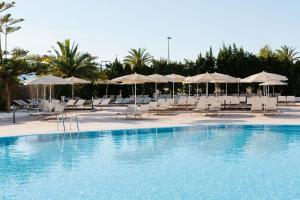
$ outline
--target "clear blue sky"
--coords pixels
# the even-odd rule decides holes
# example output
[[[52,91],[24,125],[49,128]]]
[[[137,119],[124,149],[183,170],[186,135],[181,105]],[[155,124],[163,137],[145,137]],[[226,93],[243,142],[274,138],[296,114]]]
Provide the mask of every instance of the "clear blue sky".
[[[249,1],[237,0],[154,0],[147,1],[143,0],[87,0],[83,1],[75,0],[16,0],[16,7],[11,11],[16,18],[20,17],[26,20],[22,25],[22,30],[9,36],[9,48],[20,46],[34,53],[45,54],[57,41],[69,38],[79,43],[80,50],[89,52],[103,60],[113,60],[117,54],[121,60],[130,48],[145,47],[156,58],[167,57],[167,35],[174,37],[171,41],[171,60],[195,59],[199,52],[205,52],[212,45],[215,54],[223,43],[230,44],[234,42],[255,53],[265,44],[269,44],[274,50],[284,44],[300,49],[300,28],[299,24],[300,14],[299,10],[300,6],[300,0],[279,1],[275,0],[253,0]]]

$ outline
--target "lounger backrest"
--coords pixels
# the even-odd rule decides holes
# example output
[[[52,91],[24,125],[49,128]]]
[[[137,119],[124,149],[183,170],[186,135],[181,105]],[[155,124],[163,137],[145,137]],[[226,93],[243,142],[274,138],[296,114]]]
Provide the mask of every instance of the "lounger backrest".
[[[147,105],[141,105],[139,109],[140,112],[148,112],[150,108],[148,103]]]
[[[195,105],[196,101],[196,98],[194,97],[188,97],[187,104],[190,105]]]
[[[65,108],[65,105],[61,104],[62,103],[58,103],[56,104],[55,104],[54,108],[54,112],[63,112]]]
[[[122,104],[124,100],[123,98],[117,98],[115,102],[117,104]]]
[[[173,99],[168,99],[164,102],[167,103],[169,106],[174,104],[172,103],[174,102]]]
[[[201,101],[205,101],[206,102],[207,101],[207,97],[205,96],[200,96],[198,102]]]
[[[240,102],[238,97],[236,96],[231,96],[230,99],[230,104],[235,105],[239,104]]]
[[[42,111],[45,112],[50,112],[50,103],[48,102],[44,102],[43,105]],[[51,105],[52,110],[53,109],[53,105]]]
[[[166,101],[165,99],[158,99],[157,103],[158,101],[158,105],[160,105]]]
[[[287,96],[287,102],[295,102],[296,100],[295,96]]]
[[[85,105],[83,104],[87,101],[85,100],[80,99],[80,100],[77,101],[75,105],[78,106],[80,106]]]
[[[185,105],[187,102],[187,98],[183,96],[182,95],[179,99],[178,104],[181,105]]]
[[[287,100],[287,97],[285,96],[278,96],[278,102],[284,102],[284,104]]]
[[[93,105],[96,106],[100,104],[102,100],[103,99],[94,99],[93,101]]]
[[[212,103],[211,101],[211,106],[209,107],[214,108],[221,108],[221,102],[217,101],[213,101]]]
[[[59,100],[55,99],[53,99],[52,102],[54,104],[56,104],[60,102]]]
[[[144,98],[139,97],[137,98],[136,99],[136,103],[142,103],[143,99]]]
[[[143,99],[143,103],[148,103],[152,100],[148,97],[144,97]]]
[[[166,109],[168,109],[170,107],[170,103],[167,101],[162,104],[158,106],[161,108]]]
[[[251,105],[252,103],[252,99],[253,101],[252,97],[247,97],[247,103],[246,101],[247,105]]]
[[[24,106],[24,104],[18,100],[13,100],[14,103],[20,106]]]
[[[67,106],[73,106],[75,104],[76,100],[72,99],[67,102]]]
[[[217,101],[217,98],[214,96],[209,96],[208,95],[207,100],[209,103]]]
[[[252,101],[252,105],[251,110],[257,110],[255,111],[262,110],[263,110],[263,108],[262,103],[263,105],[262,100],[261,98],[253,98]]]
[[[266,106],[270,108],[276,108],[277,106],[277,99],[275,98],[268,98],[266,102]]]
[[[101,103],[101,105],[108,105],[110,103],[110,99],[104,99]]]
[[[25,106],[28,106],[30,104],[26,102],[27,101],[21,100],[17,100]]]
[[[126,104],[127,104],[131,102],[132,100],[130,98],[126,98],[122,100],[124,101],[121,103]]]
[[[150,109],[156,109],[158,104],[156,103],[158,102],[151,102],[148,104]]]
[[[246,101],[246,96],[239,96],[238,98],[240,103],[245,103]]]
[[[199,100],[196,106],[196,109],[207,109],[207,104],[206,100]]]

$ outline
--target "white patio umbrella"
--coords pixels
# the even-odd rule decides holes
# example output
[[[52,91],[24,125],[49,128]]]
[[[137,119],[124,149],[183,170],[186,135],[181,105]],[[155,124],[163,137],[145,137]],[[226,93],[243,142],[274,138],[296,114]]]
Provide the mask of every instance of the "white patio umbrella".
[[[155,84],[155,97],[157,101],[157,84],[160,83],[167,83],[172,81],[171,79],[166,76],[165,76],[158,74],[153,74],[146,77],[150,78]]]
[[[287,77],[280,75],[272,73],[268,73],[264,71],[259,73],[258,73],[245,78],[241,80],[241,82],[246,83],[260,83],[272,81],[286,81],[288,80]]]
[[[181,75],[174,74],[170,74],[165,77],[167,77],[171,80],[168,82],[172,82],[173,84],[173,101],[174,99],[174,94],[175,96],[174,91],[174,84],[177,82],[181,82],[181,83],[185,81],[186,77],[185,77]]]
[[[211,82],[216,83],[225,83],[226,85],[226,97],[227,95],[227,84],[230,83],[236,83],[238,82],[236,78],[228,75],[215,72],[211,74],[215,79],[215,80]]]
[[[279,81],[286,81],[288,80],[287,77],[280,75],[272,73],[269,73],[264,71],[259,73],[258,73],[245,78],[241,80],[241,82],[248,83],[260,83],[274,81],[278,82]],[[265,91],[265,98],[267,98],[267,94]],[[265,89],[265,86],[264,87]]]
[[[49,85],[49,93],[50,111],[51,111],[52,94],[51,93],[51,86],[56,85],[66,85],[73,84],[68,81],[62,78],[50,75],[49,76],[45,76],[39,77],[35,79],[25,82],[24,85],[44,85],[44,89],[46,85]]]
[[[106,97],[108,93],[108,86],[111,85],[118,85],[118,83],[110,80],[102,80],[100,79],[95,83],[100,84],[106,85]]]
[[[287,85],[287,83],[279,81],[267,81],[269,82],[265,82],[258,85],[261,86],[268,86],[268,90],[269,90],[269,86],[273,86],[273,97],[274,95],[274,86]]]
[[[92,82],[83,79],[72,76],[73,77],[65,78],[65,80],[69,81],[72,85],[72,99],[74,96],[74,85],[77,84],[88,84]]]
[[[136,109],[136,85],[139,84],[143,84],[147,82],[152,82],[154,81],[146,76],[135,73],[134,74],[128,75],[127,75],[113,79],[110,81],[116,82],[120,82],[124,84],[134,84],[135,88],[135,111]]]
[[[206,83],[206,96],[208,96],[208,83],[215,81],[219,81],[222,79],[219,76],[211,74],[211,73],[206,72],[206,73],[196,75],[189,78],[185,79],[186,82],[195,83]]]

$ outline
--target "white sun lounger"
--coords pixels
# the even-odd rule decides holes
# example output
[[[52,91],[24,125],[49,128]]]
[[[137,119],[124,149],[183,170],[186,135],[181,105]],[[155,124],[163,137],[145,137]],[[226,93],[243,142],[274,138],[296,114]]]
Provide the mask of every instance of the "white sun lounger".
[[[251,108],[251,112],[262,112],[263,110],[263,106],[262,99],[258,97],[256,97],[254,98],[253,96]]]
[[[206,100],[199,100],[197,104],[195,109],[193,109],[193,111],[198,112],[200,112],[202,116],[203,111],[204,112],[207,112],[208,106]]]
[[[295,96],[287,96],[287,102],[290,106],[291,105],[295,104],[296,100]]]
[[[94,99],[92,103],[92,106],[95,107],[99,106],[102,100],[101,98],[99,99]]]
[[[277,114],[278,110],[277,103],[277,99],[275,98],[268,98],[268,100],[266,102],[265,107],[266,105],[265,110],[267,112],[276,112]]]
[[[285,96],[278,96],[277,99],[278,99],[278,103],[287,103],[287,97]]]
[[[211,103],[211,104],[208,110],[210,112],[219,112],[221,109],[221,103],[218,101],[214,101],[212,102]]]
[[[123,104],[124,100],[123,98],[117,98],[115,102],[113,103],[116,104]]]

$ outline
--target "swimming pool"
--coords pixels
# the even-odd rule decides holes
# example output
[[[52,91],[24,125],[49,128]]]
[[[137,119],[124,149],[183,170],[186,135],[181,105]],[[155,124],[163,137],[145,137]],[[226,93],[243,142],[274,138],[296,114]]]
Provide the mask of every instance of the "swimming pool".
[[[180,127],[170,128],[108,131],[67,134],[38,135],[17,137],[0,138],[0,199],[32,199],[36,200],[45,199],[65,200],[72,199],[195,199],[300,199],[300,126],[227,125],[212,125],[208,126]]]

